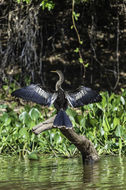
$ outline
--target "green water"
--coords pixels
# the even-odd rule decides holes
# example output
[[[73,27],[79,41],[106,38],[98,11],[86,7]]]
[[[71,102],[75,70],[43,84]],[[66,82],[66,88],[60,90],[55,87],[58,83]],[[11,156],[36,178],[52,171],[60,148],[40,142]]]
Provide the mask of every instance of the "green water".
[[[81,158],[73,158],[69,159],[59,158],[52,158],[49,156],[42,156],[40,160],[38,161],[19,160],[19,157],[6,157],[0,156],[0,190],[56,190],[54,189],[63,190],[67,189],[71,190],[75,189],[104,190],[121,189],[126,190],[126,157],[121,158],[119,157],[104,157],[98,162],[94,164],[90,165],[88,164],[83,166]]]

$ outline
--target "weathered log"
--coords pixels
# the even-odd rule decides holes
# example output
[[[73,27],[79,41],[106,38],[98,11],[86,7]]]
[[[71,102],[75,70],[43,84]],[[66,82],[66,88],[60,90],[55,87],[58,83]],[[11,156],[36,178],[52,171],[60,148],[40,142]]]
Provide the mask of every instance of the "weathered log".
[[[72,129],[66,129],[65,127],[61,127],[60,130],[66,138],[72,142],[78,149],[81,153],[82,154],[83,162],[94,162],[99,160],[99,158],[98,154],[91,141],[86,138],[85,136],[79,135]],[[39,124],[34,127],[33,127],[32,131],[36,134],[37,134],[37,135],[46,130],[48,130],[54,128],[53,123],[53,122],[55,118],[55,116]]]

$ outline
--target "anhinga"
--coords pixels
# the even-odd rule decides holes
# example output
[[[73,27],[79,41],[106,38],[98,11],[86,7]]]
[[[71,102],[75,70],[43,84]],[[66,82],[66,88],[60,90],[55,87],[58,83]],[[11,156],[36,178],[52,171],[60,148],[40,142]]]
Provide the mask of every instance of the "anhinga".
[[[14,96],[19,97],[28,101],[31,101],[45,106],[49,106],[53,104],[57,111],[57,114],[54,121],[53,126],[59,128],[64,127],[68,128],[72,128],[72,124],[68,116],[65,111],[67,109],[68,105],[68,104],[73,107],[78,107],[86,105],[91,103],[100,102],[101,100],[101,96],[95,91],[89,88],[82,86],[80,87],[75,91],[74,92],[64,91],[61,86],[64,81],[64,77],[63,73],[59,70],[56,70],[51,72],[55,72],[59,75],[59,79],[56,84],[54,93],[48,91],[42,88],[38,85],[31,84],[31,85],[17,90],[13,92],[12,91],[12,96]]]

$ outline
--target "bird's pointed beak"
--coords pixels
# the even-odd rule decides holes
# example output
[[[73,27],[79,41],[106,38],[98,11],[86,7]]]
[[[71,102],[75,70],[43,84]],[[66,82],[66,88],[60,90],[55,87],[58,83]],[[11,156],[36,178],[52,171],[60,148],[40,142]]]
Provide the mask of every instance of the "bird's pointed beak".
[[[49,71],[55,73],[57,72],[55,71]]]

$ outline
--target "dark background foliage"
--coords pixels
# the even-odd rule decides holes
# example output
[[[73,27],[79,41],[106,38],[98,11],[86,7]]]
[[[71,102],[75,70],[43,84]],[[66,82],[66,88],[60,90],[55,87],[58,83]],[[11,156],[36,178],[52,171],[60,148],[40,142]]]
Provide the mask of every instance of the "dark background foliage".
[[[60,69],[64,72],[66,80],[64,86],[66,88],[71,88],[76,87],[80,84],[84,83],[85,85],[94,87],[103,90],[120,90],[120,87],[125,87],[126,79],[125,75],[126,69],[124,61],[126,57],[124,44],[126,35],[125,30],[125,13],[126,9],[125,5],[125,1],[121,0],[116,1],[114,0],[91,0],[83,2],[79,2],[75,4],[75,13],[79,13],[79,15],[76,24],[77,29],[83,44],[79,44],[76,32],[71,26],[73,25],[72,20],[72,1],[68,0],[62,1],[54,0],[55,7],[50,12],[48,9],[42,10],[39,1],[33,1],[29,4],[25,3],[18,3],[12,0],[3,0],[0,4],[1,8],[0,9],[1,15],[0,19],[1,31],[0,54],[1,68],[0,72],[1,74],[1,82],[8,83],[15,82],[19,85],[23,86],[30,81],[44,85],[50,86],[50,79],[51,81],[51,85],[54,89],[55,79],[53,83],[52,80],[53,76],[49,70]],[[85,64],[80,64],[78,52],[75,52],[76,48],[79,48]],[[88,67],[84,67],[88,62]],[[85,78],[82,77],[85,73]]]

